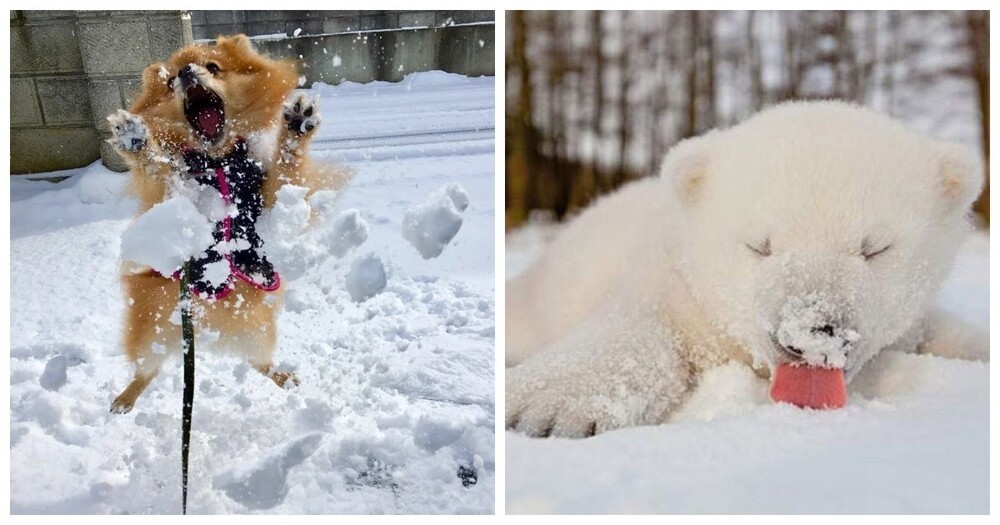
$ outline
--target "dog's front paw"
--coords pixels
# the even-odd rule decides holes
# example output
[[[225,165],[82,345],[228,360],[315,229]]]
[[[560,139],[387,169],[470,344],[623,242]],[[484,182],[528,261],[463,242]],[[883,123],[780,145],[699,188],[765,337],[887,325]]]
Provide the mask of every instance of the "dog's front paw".
[[[120,109],[114,114],[107,117],[112,135],[107,141],[118,150],[135,153],[145,148],[149,137],[149,131],[142,117]]]
[[[321,120],[317,110],[317,98],[310,98],[303,93],[296,93],[290,99],[286,101],[283,107],[283,118],[289,130],[298,135],[304,135],[314,132]]]

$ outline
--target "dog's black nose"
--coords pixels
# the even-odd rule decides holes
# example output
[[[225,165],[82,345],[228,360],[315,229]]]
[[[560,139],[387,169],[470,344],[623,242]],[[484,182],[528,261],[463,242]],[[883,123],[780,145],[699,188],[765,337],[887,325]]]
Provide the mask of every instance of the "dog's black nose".
[[[191,64],[188,64],[181,69],[178,73],[178,77],[185,81],[190,81],[195,80],[195,73],[193,68]]]

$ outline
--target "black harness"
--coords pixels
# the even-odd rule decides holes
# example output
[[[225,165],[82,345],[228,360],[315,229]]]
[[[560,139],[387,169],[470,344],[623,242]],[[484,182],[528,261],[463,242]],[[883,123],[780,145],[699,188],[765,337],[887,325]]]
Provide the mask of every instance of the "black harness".
[[[195,149],[186,149],[183,154],[188,172],[199,184],[211,187],[218,191],[226,207],[227,215],[223,220],[216,223],[213,233],[215,244],[200,257],[191,261],[189,284],[191,291],[200,297],[210,299],[222,299],[233,290],[234,276],[261,290],[274,292],[280,285],[280,277],[262,251],[263,242],[256,231],[256,223],[263,210],[263,199],[261,191],[265,176],[265,171],[261,163],[249,157],[249,149],[244,139],[239,138],[230,154],[217,159]],[[223,261],[228,261],[228,276],[223,282],[214,284],[205,275],[209,265]],[[180,279],[179,272],[172,277]]]

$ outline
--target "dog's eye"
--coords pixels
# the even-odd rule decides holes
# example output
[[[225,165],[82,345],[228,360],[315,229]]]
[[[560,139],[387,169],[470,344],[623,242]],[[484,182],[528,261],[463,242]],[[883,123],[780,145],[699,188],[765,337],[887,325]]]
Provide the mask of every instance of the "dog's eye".
[[[167,82],[167,86],[170,91],[173,91],[174,87],[174,83],[177,76],[173,76],[169,78]]]
[[[218,73],[220,71],[220,67],[215,63],[214,62],[210,62],[205,65],[205,67],[210,73],[214,75]]]
[[[753,245],[749,243],[743,243],[746,247],[757,255],[762,257],[766,257],[770,256],[772,252],[770,239],[766,238],[763,242],[756,245]]]
[[[869,261],[889,250],[893,246],[889,244],[876,248],[874,247],[869,240],[865,239],[862,244],[861,249],[861,256],[865,261]]]

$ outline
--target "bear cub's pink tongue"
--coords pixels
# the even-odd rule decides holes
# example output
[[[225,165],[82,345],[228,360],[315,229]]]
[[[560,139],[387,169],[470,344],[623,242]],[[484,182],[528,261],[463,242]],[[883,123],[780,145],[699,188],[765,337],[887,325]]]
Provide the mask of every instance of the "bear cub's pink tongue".
[[[834,369],[810,366],[806,365],[782,363],[777,366],[772,381],[770,393],[772,399],[776,402],[786,402],[802,408],[824,409],[841,408],[846,405],[846,387],[843,369]]]

